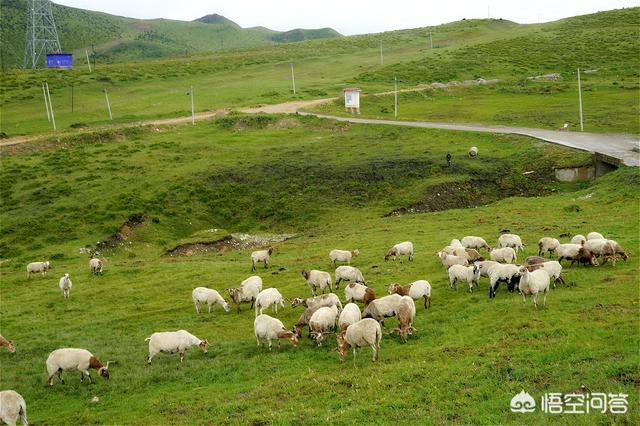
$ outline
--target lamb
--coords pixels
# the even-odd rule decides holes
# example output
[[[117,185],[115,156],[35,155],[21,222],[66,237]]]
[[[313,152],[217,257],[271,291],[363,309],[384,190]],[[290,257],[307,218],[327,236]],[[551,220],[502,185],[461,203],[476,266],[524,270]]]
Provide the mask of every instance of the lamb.
[[[50,269],[50,262],[46,261],[44,262],[33,262],[28,264],[27,266],[27,270],[28,278],[30,278],[32,273],[40,273],[43,277],[47,275],[47,270]]]
[[[318,308],[321,307],[325,307],[336,306],[339,312],[342,310],[342,304],[339,299],[337,295],[333,293],[329,293],[318,296],[306,299],[298,298],[293,299],[291,304],[292,308],[302,305],[306,307],[314,307]]]
[[[385,318],[394,316],[397,310],[397,307],[402,297],[397,294],[391,294],[378,299],[373,300],[364,310],[362,316],[364,318],[372,318],[381,322],[383,326]]]
[[[255,317],[263,313],[263,309],[267,308],[271,306],[273,312],[277,313],[277,308],[279,304],[284,310],[284,299],[281,293],[275,288],[269,288],[260,292],[257,296],[255,302]]]
[[[353,283],[346,285],[344,290],[345,294],[345,298],[346,302],[357,301],[363,302],[365,308],[371,301],[375,300],[376,296],[375,291],[371,288],[359,283]]]
[[[62,292],[64,298],[67,299],[69,298],[69,294],[70,290],[72,287],[72,282],[69,277],[69,273],[65,273],[63,277],[60,278],[59,283],[59,287]]]
[[[558,262],[560,262],[564,259],[571,260],[571,266],[574,262],[583,263],[588,263],[593,266],[597,266],[597,262],[594,255],[588,250],[581,245],[575,244],[560,244],[557,249],[558,258]]]
[[[329,256],[331,261],[331,265],[335,268],[336,261],[345,262],[350,265],[352,258],[359,256],[359,250],[357,249],[351,251],[335,249],[330,251]]]
[[[197,313],[200,313],[200,308],[202,304],[208,305],[208,313],[211,313],[211,309],[213,304],[218,304],[224,308],[225,312],[229,312],[230,309],[228,304],[221,296],[218,291],[204,287],[196,287],[192,292],[192,299],[194,303],[195,307]]]
[[[89,263],[90,269],[93,274],[98,275],[98,274],[102,275],[103,271],[103,262],[101,259],[97,258],[92,258]]]
[[[182,363],[187,349],[192,346],[198,346],[203,353],[207,354],[209,344],[206,339],[202,340],[184,330],[180,330],[173,332],[156,332],[144,340],[149,342],[149,354],[146,363],[151,364],[153,358],[157,353],[162,352],[171,354],[177,352],[179,353],[181,363]]]
[[[0,391],[0,422],[3,422],[10,426],[15,426],[19,417],[21,420],[21,424],[24,426],[28,425],[26,409],[26,403],[23,397],[13,390]]]
[[[500,282],[506,282],[509,292],[513,292],[520,279],[520,267],[512,264],[497,264],[490,268],[488,272],[490,284],[489,291],[489,298],[495,298],[496,292]]]
[[[261,343],[260,339],[266,340],[268,344],[269,352],[272,348],[272,340],[278,340],[278,347],[280,343],[279,339],[288,339],[294,347],[298,347],[298,338],[297,334],[290,330],[286,329],[281,321],[266,314],[261,314],[254,319],[254,334],[256,338],[258,349]]]
[[[517,252],[518,251],[524,250],[524,246],[520,237],[520,236],[514,234],[510,234],[502,234],[498,239],[498,245],[503,248],[508,247],[514,248]]]
[[[255,251],[251,253],[252,271],[256,271],[256,263],[263,262],[264,264],[264,269],[268,268],[270,257],[274,250],[271,246],[269,249],[263,250]]]
[[[364,284],[366,283],[364,278],[360,270],[354,267],[342,265],[335,269],[335,290],[339,290],[339,283],[342,281],[346,281],[359,283]]]
[[[424,308],[431,307],[431,296],[432,288],[429,282],[425,280],[419,280],[403,286],[396,283],[390,285],[388,290],[389,294],[395,293],[404,296],[408,296],[415,300],[422,298],[424,299]]]
[[[447,269],[454,265],[460,265],[467,266],[469,263],[466,257],[456,256],[450,255],[443,252],[437,252],[443,266]]]
[[[489,277],[488,271],[494,266],[498,264],[499,263],[491,260],[486,260],[484,261],[475,262],[474,264],[478,266],[479,268],[480,277]]]
[[[6,347],[9,352],[14,353],[16,352],[16,350],[15,346],[11,340],[8,340],[1,335],[0,336],[0,347]]]
[[[307,282],[312,291],[313,296],[316,296],[316,289],[320,289],[323,294],[327,287],[331,293],[331,283],[332,285],[331,275],[327,272],[316,270],[310,270],[304,269],[301,273]]]
[[[474,236],[466,236],[462,239],[461,243],[464,248],[473,248],[479,251],[482,247],[483,248],[489,249],[489,247],[485,240],[483,238]]]
[[[501,248],[490,249],[490,256],[491,260],[498,262],[514,263],[517,259],[516,251],[510,247],[505,247]]]
[[[384,260],[387,261],[391,258],[395,261],[397,257],[399,257],[402,255],[407,255],[409,261],[413,261],[413,256],[414,252],[413,243],[408,241],[400,243],[395,245],[390,249],[387,252],[384,257]]]
[[[354,303],[347,303],[344,307],[338,318],[338,327],[341,331],[345,331],[350,325],[355,323],[361,320],[361,312],[358,306]]]
[[[616,255],[620,255],[622,259],[626,262],[628,260],[628,256],[624,249],[622,247],[617,241],[613,240],[608,240],[611,245],[613,248],[614,252]]]
[[[550,278],[548,273],[541,269],[536,270],[530,273],[526,267],[521,267],[520,270],[521,276],[519,286],[520,291],[523,296],[524,303],[526,304],[526,295],[528,294],[532,295],[535,307],[538,308],[538,296],[540,292],[544,292],[544,307],[546,305],[547,294],[549,290]]]
[[[576,234],[572,239],[570,243],[573,244],[581,245],[583,243],[587,241],[586,237],[580,234]]]
[[[591,232],[587,234],[586,239],[587,241],[592,240],[600,239],[601,240],[605,239],[603,235],[601,233],[595,232]]]
[[[448,271],[449,282],[452,289],[457,289],[456,284],[458,280],[462,280],[466,281],[469,285],[469,291],[472,292],[474,285],[477,287],[480,276],[480,269],[478,265],[467,266],[457,265],[453,265]]]
[[[539,251],[537,256],[544,256],[544,254],[548,252],[551,258],[551,254],[555,252],[557,248],[560,243],[557,239],[548,237],[544,237],[539,240],[538,245]]]
[[[539,269],[545,270],[549,274],[550,278],[554,278],[554,287],[555,289],[556,283],[560,283],[564,284],[565,282],[562,276],[562,267],[559,262],[555,261],[547,261],[542,263],[525,265],[529,271],[533,271]]]
[[[324,335],[335,330],[336,326],[336,320],[338,316],[338,311],[336,306],[332,306],[330,307],[321,307],[313,313],[309,321],[309,326],[311,333],[311,335],[315,340],[318,346],[321,346],[322,342],[324,339]]]
[[[355,358],[357,348],[361,347],[370,346],[373,352],[372,361],[376,361],[379,359],[380,345],[382,334],[381,327],[379,323],[373,319],[369,318],[365,318],[349,326],[346,331],[342,332],[336,336],[338,345],[338,349],[340,360],[344,362],[348,349],[352,346],[354,357]]]
[[[398,306],[396,314],[399,323],[399,327],[393,330],[398,332],[404,344],[406,343],[408,336],[416,329],[412,326],[416,311],[415,303],[412,298],[408,296],[402,296],[402,297]]]
[[[233,301],[237,306],[237,312],[240,312],[240,304],[246,302],[251,302],[250,310],[254,308],[254,303],[257,296],[262,290],[262,279],[258,276],[251,276],[243,281],[239,288],[228,288],[227,291]]]
[[[594,256],[603,258],[603,264],[607,262],[607,260],[612,260],[612,263],[615,267],[615,262],[616,258],[614,249],[612,244],[608,240],[602,239],[589,239],[583,246],[585,249],[590,251]]]
[[[109,379],[109,362],[104,366],[92,353],[85,349],[71,348],[63,348],[52,351],[47,359],[46,364],[48,375],[48,382],[49,386],[53,386],[53,379],[56,372],[62,384],[66,384],[63,377],[63,371],[75,369],[81,372],[81,378],[80,382],[83,382],[85,376],[87,376],[90,384],[93,382],[89,372],[90,368],[96,369],[100,375],[105,379]]]

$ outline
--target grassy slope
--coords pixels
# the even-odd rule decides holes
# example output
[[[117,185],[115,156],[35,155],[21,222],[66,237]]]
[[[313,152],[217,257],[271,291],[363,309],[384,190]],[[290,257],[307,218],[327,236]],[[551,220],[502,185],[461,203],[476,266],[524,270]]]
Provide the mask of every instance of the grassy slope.
[[[224,121],[158,133],[139,130],[127,135],[17,147],[2,158],[2,239],[12,259],[0,267],[2,334],[17,340],[18,354],[0,353],[0,388],[14,388],[26,397],[31,421],[66,424],[190,422],[285,422],[338,423],[392,421],[402,415],[402,423],[638,423],[638,335],[638,170],[626,168],[600,179],[593,187],[559,186],[557,195],[540,198],[512,198],[485,207],[382,219],[381,214],[420,198],[431,183],[510,170],[528,170],[534,158],[561,163],[576,152],[518,137],[362,126],[343,126],[317,120],[250,118]],[[330,343],[317,350],[306,339],[296,351],[286,345],[270,354],[255,350],[250,312],[195,315],[189,296],[193,286],[204,285],[223,290],[249,275],[248,252],[233,251],[187,258],[162,258],[158,254],[173,241],[217,225],[255,232],[297,232],[299,237],[279,245],[269,272],[260,272],[266,287],[276,286],[289,298],[309,293],[298,273],[303,267],[328,268],[326,253],[333,247],[359,247],[362,254],[355,262],[380,295],[389,282],[428,278],[434,287],[433,308],[426,312],[419,306],[415,325],[419,332],[404,346],[394,337],[383,337],[381,362],[371,366],[368,350],[340,365]],[[501,288],[496,300],[487,299],[485,279],[475,294],[447,289],[445,273],[432,254],[452,238],[472,233],[494,240],[504,227],[521,234],[531,255],[538,237],[598,230],[616,239],[630,251],[630,262],[596,268],[567,268],[567,286],[551,291],[548,309],[535,310]],[[575,392],[584,386],[595,392],[628,392],[631,411],[627,416],[584,416],[518,415],[508,412],[509,399],[523,388],[538,398],[543,392]],[[79,386],[77,374],[67,374],[68,385],[46,388],[44,362],[49,351],[61,346],[86,346],[104,360],[116,360],[110,382]],[[143,213],[157,220],[138,229],[131,244],[108,256],[108,270],[104,277],[91,277],[77,248],[104,238],[130,214]],[[151,367],[144,366],[145,339],[152,331],[185,328],[213,343],[207,356],[191,350],[182,366],[175,357],[159,356]],[[417,248],[415,263],[384,263],[381,257],[390,244],[409,238]],[[47,279],[24,279],[25,262],[53,256],[55,268]],[[57,277],[69,270],[75,283],[68,303],[57,293]],[[252,189],[228,173],[253,170],[265,180]],[[488,154],[477,160],[465,159],[464,153],[472,143]],[[223,200],[210,206],[200,193],[203,184]],[[287,308],[277,316],[290,326],[301,312]],[[454,170],[440,167],[445,149],[454,152]],[[395,176],[410,160],[415,162],[412,173]],[[372,164],[389,164],[372,180]],[[343,169],[355,171],[338,182]],[[311,173],[300,173],[300,164],[308,165]],[[326,174],[314,172],[319,165],[325,165]],[[272,208],[273,215],[258,216]],[[236,215],[225,216],[225,207]],[[89,402],[97,394],[101,402]]]

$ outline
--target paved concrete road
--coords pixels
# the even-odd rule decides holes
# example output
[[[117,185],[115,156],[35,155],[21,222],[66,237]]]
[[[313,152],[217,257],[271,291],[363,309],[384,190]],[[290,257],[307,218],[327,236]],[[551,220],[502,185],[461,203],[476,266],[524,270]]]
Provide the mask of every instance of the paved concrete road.
[[[318,117],[357,123],[380,124],[453,130],[515,134],[524,135],[550,142],[586,151],[600,153],[623,160],[624,165],[640,167],[640,153],[631,150],[640,146],[640,141],[632,136],[623,134],[605,134],[569,132],[517,127],[479,125],[469,124],[456,124],[429,122],[368,119],[352,117],[343,117],[297,111],[302,115],[313,115]]]

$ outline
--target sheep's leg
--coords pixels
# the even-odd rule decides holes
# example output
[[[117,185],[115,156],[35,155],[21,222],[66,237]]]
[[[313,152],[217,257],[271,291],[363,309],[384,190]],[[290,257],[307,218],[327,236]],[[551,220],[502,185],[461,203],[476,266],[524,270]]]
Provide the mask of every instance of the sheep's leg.
[[[264,269],[267,269],[269,264],[269,263],[266,259],[264,262]]]
[[[195,308],[197,313],[200,313],[199,304],[197,301],[195,303],[194,301]]]
[[[49,376],[48,381],[49,386],[53,386],[53,379],[55,375],[55,372],[53,375]]]
[[[158,353],[150,350],[147,359],[147,363],[150,364],[151,364],[153,357]]]
[[[179,352],[180,360],[181,364],[182,363],[185,355],[185,353],[186,352],[183,351]]]
[[[84,373],[88,378],[89,380],[89,384],[93,384],[92,378],[88,370],[85,370]]]
[[[534,305],[537,310],[538,307],[538,302],[537,304],[538,298],[538,294],[540,293],[536,293],[532,296],[534,304]]]
[[[272,349],[272,342],[270,338],[268,340],[268,346],[270,352]]]
[[[424,307],[426,310],[427,306],[427,296],[425,296],[423,297],[424,301]]]
[[[255,265],[255,261],[252,260],[252,271],[255,271],[256,269]]]
[[[523,304],[526,304],[526,297],[524,291],[522,292],[523,300]]]
[[[211,304],[208,304],[208,312],[210,315],[211,311]]]
[[[252,298],[251,300],[251,304],[250,309],[253,309],[254,307],[255,298]],[[238,304],[238,309],[240,309],[239,305]]]
[[[58,376],[62,384],[66,384],[65,383],[63,375],[63,371],[64,370],[60,369],[58,371]]]

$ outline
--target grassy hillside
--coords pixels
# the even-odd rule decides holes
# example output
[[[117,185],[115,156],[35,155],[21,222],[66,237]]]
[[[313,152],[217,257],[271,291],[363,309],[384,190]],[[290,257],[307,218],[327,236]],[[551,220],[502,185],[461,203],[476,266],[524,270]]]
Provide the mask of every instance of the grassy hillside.
[[[491,424],[638,423],[638,289],[639,245],[637,169],[623,168],[591,184],[561,185],[550,179],[552,165],[588,164],[588,155],[522,137],[344,124],[310,118],[232,116],[209,123],[157,130],[144,128],[4,148],[0,160],[0,211],[2,251],[0,269],[2,334],[16,342],[17,354],[0,351],[0,388],[18,390],[26,399],[32,424],[170,423],[389,423],[401,416],[404,424]],[[255,348],[252,311],[195,314],[190,291],[200,284],[223,291],[250,275],[249,250],[214,251],[190,257],[161,256],[179,241],[199,239],[210,231],[214,237],[241,230],[253,234],[294,233],[297,237],[278,244],[270,270],[258,270],[266,287],[276,287],[288,298],[310,294],[298,272],[303,268],[329,269],[327,253],[333,247],[361,249],[355,264],[380,296],[389,283],[428,279],[433,287],[433,307],[426,311],[419,305],[413,335],[405,346],[393,335],[384,334],[380,362],[371,365],[368,348],[340,364],[331,338],[319,349],[305,338],[296,350],[285,343],[271,353]],[[630,261],[596,268],[566,267],[566,284],[550,292],[547,308],[537,310],[501,287],[495,300],[488,300],[486,278],[475,293],[449,290],[445,273],[433,253],[452,239],[469,234],[483,235],[492,244],[504,228],[523,236],[527,255],[536,253],[535,241],[545,235],[567,240],[566,235],[597,230],[619,241],[629,251]],[[591,413],[582,416],[510,413],[509,400],[523,388],[538,399],[544,392],[606,392],[629,394],[628,415]],[[66,373],[67,384],[47,388],[44,361],[50,351],[63,346],[86,347],[104,361],[115,360],[108,383],[93,374],[96,385],[79,384],[77,373]],[[154,331],[184,328],[212,342],[208,355],[190,349],[182,366],[176,356],[158,355],[152,366],[145,366],[146,338]],[[90,277],[87,256],[77,250],[107,238],[134,214],[145,219],[116,250],[101,253],[108,261],[104,277]],[[437,208],[449,208],[450,182],[476,182],[461,198],[479,207],[384,218],[384,214],[427,198]],[[416,262],[386,263],[381,259],[388,246],[409,239],[416,245]],[[25,263],[50,258],[54,268],[46,278],[25,279]],[[57,279],[68,271],[75,283],[67,302],[57,290]],[[276,315],[289,327],[302,312],[287,307]],[[464,154],[472,144],[485,154],[473,161]],[[454,153],[452,168],[444,167],[445,151]],[[397,323],[390,318],[387,331]]]
[[[66,52],[74,51],[78,65],[84,62],[85,48],[95,55],[95,59],[102,63],[118,62],[208,52],[232,48],[243,48],[274,43],[298,41],[320,38],[336,37],[341,35],[330,28],[308,30],[298,29],[287,32],[270,31],[266,33],[249,29],[243,29],[231,20],[217,15],[208,15],[192,22],[177,21],[163,19],[141,20],[117,16],[64,6],[53,3],[53,12],[62,48]],[[2,41],[2,69],[21,67],[23,63],[24,45],[27,11],[27,0],[1,0],[0,7],[3,23],[0,34]]]

